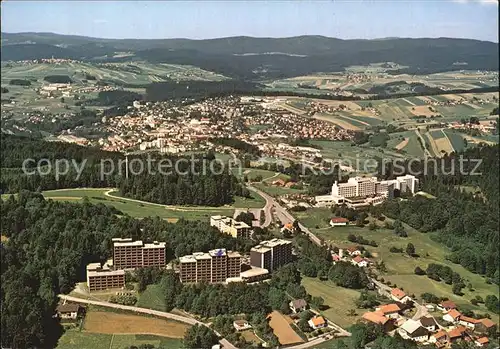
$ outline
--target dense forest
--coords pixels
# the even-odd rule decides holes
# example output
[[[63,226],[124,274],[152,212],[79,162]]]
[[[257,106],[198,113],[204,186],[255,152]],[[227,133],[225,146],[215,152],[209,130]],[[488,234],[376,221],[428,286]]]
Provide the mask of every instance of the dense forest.
[[[384,213],[391,218],[398,219],[423,232],[435,232],[434,238],[448,246],[451,250],[448,259],[463,266],[472,272],[484,275],[496,284],[500,284],[499,267],[499,159],[498,146],[481,146],[474,148],[468,149],[463,153],[450,155],[436,161],[431,161],[427,163],[428,168],[427,175],[421,175],[421,189],[437,197],[429,198],[419,195],[403,200],[392,200],[384,204]],[[424,163],[420,163],[416,166],[412,166],[411,174],[423,169]],[[391,169],[387,169],[385,177],[392,177]],[[480,165],[474,170],[478,175],[472,174],[476,164]]]
[[[118,218],[116,210],[103,204],[93,205],[88,202],[82,204],[64,203],[44,199],[40,194],[23,191],[16,197],[12,196],[0,203],[2,234],[9,238],[8,242],[0,244],[1,262],[1,346],[22,349],[32,347],[52,348],[60,333],[59,324],[52,318],[57,302],[56,294],[69,292],[77,281],[84,280],[84,267],[89,262],[103,261],[111,254],[111,237],[131,237],[135,239],[167,241],[167,253],[169,259],[197,251],[204,251],[223,246],[229,249],[242,251],[250,247],[246,241],[232,238],[201,222],[180,221],[175,225],[159,218],[145,218],[140,220],[125,216]]]
[[[234,195],[247,197],[251,194],[234,176],[228,173],[228,169],[214,161],[213,155],[199,156],[191,158],[185,158],[173,156],[167,157],[156,154],[150,158],[143,155],[129,156],[129,177],[126,176],[126,166],[123,154],[58,142],[46,142],[41,140],[11,136],[3,136],[1,147],[2,175],[0,187],[3,193],[14,193],[23,189],[35,191],[82,187],[108,188],[113,187],[119,188],[121,195],[141,200],[164,204],[218,206],[232,203]],[[77,167],[82,169],[80,173],[73,163],[67,172],[56,176],[54,172],[45,175],[36,171],[35,167],[41,159],[48,159],[54,171],[56,161],[61,159],[74,160]],[[33,159],[25,165],[31,174],[23,174],[22,167],[25,159]],[[162,167],[163,174],[158,167],[161,161],[171,167]],[[149,172],[147,163],[150,159],[152,166]],[[48,163],[42,163],[47,167]]]

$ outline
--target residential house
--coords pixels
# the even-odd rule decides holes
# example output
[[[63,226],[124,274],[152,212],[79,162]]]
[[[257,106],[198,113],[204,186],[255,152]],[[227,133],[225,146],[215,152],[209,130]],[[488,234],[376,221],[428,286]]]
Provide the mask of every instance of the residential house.
[[[66,304],[61,304],[57,306],[56,311],[57,316],[61,319],[76,320],[81,312],[83,308],[78,304],[72,303],[64,303]]]
[[[290,301],[289,306],[293,313],[297,313],[307,309],[307,302],[303,299],[297,299]]]
[[[378,311],[374,311],[376,312],[367,312],[363,314],[362,318],[367,321],[373,323],[384,326],[385,326],[387,322],[388,324],[389,318],[385,317],[383,313]]]
[[[244,320],[235,320],[234,322],[233,320],[233,325],[236,330],[237,331],[241,331],[252,328],[248,321]]]
[[[423,342],[428,341],[429,337],[429,331],[420,324],[420,322],[412,319],[408,319],[398,330],[398,332],[402,338],[409,339],[418,342]]]
[[[277,186],[282,187],[286,185],[286,183],[283,179],[279,179],[277,180],[272,182],[273,185]]]
[[[421,318],[420,319],[420,324],[429,331],[431,332],[435,332],[439,327],[434,318],[430,316],[425,316]]]
[[[333,253],[330,255],[332,256],[332,260],[334,263],[335,265],[335,262],[341,261],[341,257],[337,254]]]
[[[390,319],[396,319],[399,317],[399,313],[402,309],[396,304],[385,304],[387,305],[382,305],[376,308],[376,312],[380,313],[384,316]]]
[[[481,320],[461,315],[458,320],[458,322],[459,324],[471,329],[474,330],[476,325],[480,323],[481,321]]]
[[[362,252],[356,247],[350,247],[346,249],[349,255],[352,256],[357,256],[362,254]]]
[[[398,288],[395,288],[391,290],[391,298],[395,301],[402,303],[404,303],[411,302],[412,300],[408,295],[407,297],[406,293]]]
[[[452,323],[456,323],[458,322],[461,315],[461,313],[455,309],[452,309],[442,316],[443,320]]]
[[[448,332],[449,340],[450,343],[453,343],[463,339],[466,335],[467,337],[466,328],[462,326],[459,326],[455,328]]]
[[[485,334],[495,330],[496,326],[496,325],[492,320],[485,318],[484,318],[480,320],[480,321],[475,327],[476,332],[483,333]]]
[[[449,336],[447,332],[443,330],[441,330],[436,333],[430,336],[429,338],[429,342],[435,344],[437,348],[442,348],[448,346],[449,342]]]
[[[335,217],[330,220],[330,224],[332,227],[339,226],[345,226],[348,224],[349,220],[345,218],[341,217]]]
[[[290,181],[286,183],[285,186],[286,188],[290,188],[297,184],[296,182]]]
[[[369,260],[362,257],[358,255],[359,256],[354,257],[351,262],[355,265],[359,267],[366,267],[368,266],[370,262]]]
[[[455,303],[451,301],[447,300],[449,301],[443,301],[436,307],[443,312],[447,312],[453,309],[456,309],[457,307]]]
[[[317,329],[326,327],[327,325],[327,323],[324,317],[320,316],[315,316],[308,321],[309,326],[313,329]]]
[[[485,346],[489,344],[489,340],[488,337],[480,337],[482,338],[477,338],[475,341],[476,346],[481,347]]]

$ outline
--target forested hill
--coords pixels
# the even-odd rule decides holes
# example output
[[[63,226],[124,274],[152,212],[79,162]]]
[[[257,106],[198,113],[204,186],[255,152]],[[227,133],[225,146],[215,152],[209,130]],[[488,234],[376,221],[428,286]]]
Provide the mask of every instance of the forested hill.
[[[493,146],[485,146],[469,149],[462,153],[445,157],[437,162],[438,174],[434,176],[434,166],[429,166],[429,175],[421,177],[422,189],[437,197],[433,199],[418,195],[403,201],[395,200],[387,202],[384,206],[384,210],[387,216],[404,221],[411,226],[423,232],[436,232],[435,238],[450,247],[450,253],[448,257],[452,262],[460,264],[472,272],[484,275],[494,283],[500,284],[499,266],[500,260],[499,248],[500,244],[499,231],[499,198],[500,194],[499,179],[499,150],[497,145]],[[470,175],[471,171],[475,168],[477,161],[462,161],[464,173],[460,174],[460,159],[461,155],[465,159],[478,159],[482,162],[475,171],[482,175]],[[452,166],[455,166],[455,174],[451,174]]]
[[[111,238],[116,237],[130,237],[147,241],[166,241],[168,259],[199,251],[205,251],[222,246],[232,250],[241,250],[248,249],[250,244],[246,241],[235,239],[210,227],[205,222],[183,221],[173,224],[162,219],[149,217],[139,220],[127,216],[117,217],[115,209],[102,204],[94,205],[87,202],[80,204],[59,202],[45,199],[39,194],[23,191],[16,197],[10,196],[6,201],[0,200],[0,208],[2,235],[9,237],[8,243],[0,243],[1,271],[1,344],[3,348],[25,349],[30,348],[53,348],[62,332],[57,319],[52,318],[57,304],[57,294],[70,292],[77,281],[85,281],[85,266],[90,262],[105,261],[111,254]]]
[[[0,180],[1,193],[15,193],[23,189],[34,191],[82,187],[104,188],[117,187],[122,195],[136,199],[164,204],[181,205],[196,205],[219,206],[232,203],[234,195],[249,196],[248,190],[228,170],[215,163],[213,154],[201,155],[190,158],[157,154],[129,156],[129,174],[126,178],[124,155],[120,153],[103,151],[99,149],[58,142],[48,142],[41,140],[7,135],[3,135],[1,145],[2,176]],[[55,172],[56,161],[63,159],[69,160],[69,170],[64,173],[65,165],[60,165],[61,172],[57,178]],[[47,162],[40,163],[46,167],[37,172],[37,165],[41,159],[49,159],[52,172],[45,174]],[[161,173],[159,167],[160,161],[172,165]],[[32,159],[25,165],[31,174],[27,174],[22,170],[23,162],[27,159]],[[148,156],[151,156],[151,171],[148,170]]]
[[[69,36],[46,33],[2,33],[1,61],[49,58],[67,58],[91,61],[97,58],[107,60],[113,60],[114,53],[126,51],[135,54],[127,60],[142,59],[152,62],[192,65],[238,79],[257,80],[263,78],[278,78],[304,75],[314,72],[342,71],[345,67],[353,65],[364,65],[377,62],[394,62],[408,67],[405,72],[417,74],[463,69],[498,70],[498,47],[497,43],[466,39],[438,38],[395,38],[375,40],[345,40],[320,36],[304,36],[281,38],[234,37],[202,40],[172,39],[141,40],[137,39],[117,40]]]

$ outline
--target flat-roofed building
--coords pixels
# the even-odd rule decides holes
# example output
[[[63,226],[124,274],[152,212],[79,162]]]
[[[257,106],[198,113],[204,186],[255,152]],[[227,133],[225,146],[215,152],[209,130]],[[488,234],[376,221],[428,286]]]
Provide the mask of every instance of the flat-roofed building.
[[[256,267],[266,269],[271,272],[277,268],[292,261],[292,245],[291,241],[276,238],[268,241],[263,241],[258,245],[252,248],[250,252],[250,265]]]
[[[242,281],[249,283],[265,280],[265,279],[269,278],[269,271],[266,269],[255,267],[240,273],[240,277]]]
[[[142,251],[142,255],[143,267],[154,266],[164,266],[166,263],[166,242],[161,242],[155,241],[152,243],[147,243],[143,245]]]
[[[229,251],[227,254],[227,276],[228,278],[237,277],[240,275],[241,271],[242,256],[239,254],[241,253]]]
[[[250,238],[251,232],[251,227],[247,224],[243,222],[237,221],[232,218],[224,216],[219,215],[215,216],[211,216],[210,221],[210,225],[217,228],[222,233],[230,235],[235,238]]]
[[[155,241],[152,243],[144,243],[140,240],[134,241],[130,238],[112,238],[113,246],[113,261],[115,269],[132,269],[144,267],[156,266],[160,267],[166,265],[166,243]]]
[[[125,270],[111,270],[106,264],[102,267],[100,263],[91,263],[86,266],[87,276],[87,285],[90,292],[95,291],[118,288],[123,288],[125,284]]]
[[[180,280],[184,283],[200,282],[217,283],[223,283],[229,278],[237,278],[240,276],[241,268],[241,264],[242,256],[237,252],[227,251],[224,248],[211,250],[207,253],[199,252],[194,253],[191,255],[180,257]]]
[[[193,254],[196,260],[196,271],[197,275],[196,282],[205,282],[210,283],[212,279],[211,275],[212,273],[212,258],[208,253],[198,252]]]

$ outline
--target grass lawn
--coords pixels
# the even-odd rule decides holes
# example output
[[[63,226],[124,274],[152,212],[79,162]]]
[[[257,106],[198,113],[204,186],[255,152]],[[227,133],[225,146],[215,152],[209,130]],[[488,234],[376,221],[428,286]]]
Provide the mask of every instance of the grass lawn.
[[[366,310],[362,309],[357,309],[354,303],[359,297],[360,293],[359,291],[336,286],[332,281],[322,281],[316,278],[303,277],[302,281],[302,285],[306,288],[307,292],[313,296],[319,296],[323,297],[325,305],[330,307],[326,310],[320,312],[330,320],[344,328],[346,328],[355,323]],[[357,316],[350,316],[346,313],[351,309],[356,309],[356,310]]]
[[[199,220],[203,220],[207,219],[212,215],[225,215],[232,216],[235,208],[259,208],[265,206],[265,200],[255,193],[252,193],[252,199],[235,197],[235,203],[230,206],[217,207],[197,206],[168,206],[144,202],[131,201],[119,196],[117,191],[110,192],[110,196],[106,196],[104,193],[110,189],[97,188],[93,189],[68,189],[48,191],[43,192],[44,197],[54,200],[76,202],[81,202],[84,197],[88,197],[90,202],[96,204],[101,203],[113,206],[122,212],[131,216],[136,217],[158,216],[162,218],[176,220],[180,218]]]
[[[146,290],[140,294],[136,306],[146,308],[152,309],[160,311],[165,311],[165,307],[164,296],[161,289],[159,285],[154,284],[152,285],[148,285]]]
[[[418,297],[425,292],[430,292],[442,297],[447,297],[458,304],[469,307],[474,310],[486,312],[486,308],[482,306],[473,306],[469,301],[479,295],[484,298],[491,294],[498,294],[499,290],[498,286],[487,284],[482,276],[472,273],[461,266],[446,260],[449,250],[444,246],[432,240],[430,234],[421,233],[407,226],[408,238],[402,238],[394,235],[393,231],[382,228],[372,231],[365,227],[348,226],[331,228],[327,224],[326,220],[328,216],[323,209],[310,209],[300,213],[304,218],[300,219],[303,224],[307,226],[316,234],[328,243],[344,248],[355,244],[347,240],[348,234],[361,235],[368,240],[377,241],[378,247],[364,246],[373,256],[373,260],[383,260],[387,268],[387,272],[382,274],[383,278],[401,287],[409,293],[414,294]],[[414,274],[414,269],[418,266],[425,270],[430,263],[436,263],[448,266],[458,273],[468,282],[472,284],[474,291],[463,288],[464,296],[453,295],[451,285],[429,279],[425,276],[418,276]],[[392,246],[405,249],[408,243],[412,243],[415,247],[418,258],[411,257],[405,254],[393,253],[389,252]],[[314,227],[316,222],[320,229]]]
[[[267,185],[260,183],[256,183],[258,184],[254,184],[255,187],[272,196],[279,196],[289,194],[296,194],[303,193],[306,192],[302,189],[293,189],[284,187],[280,187],[271,185]]]

